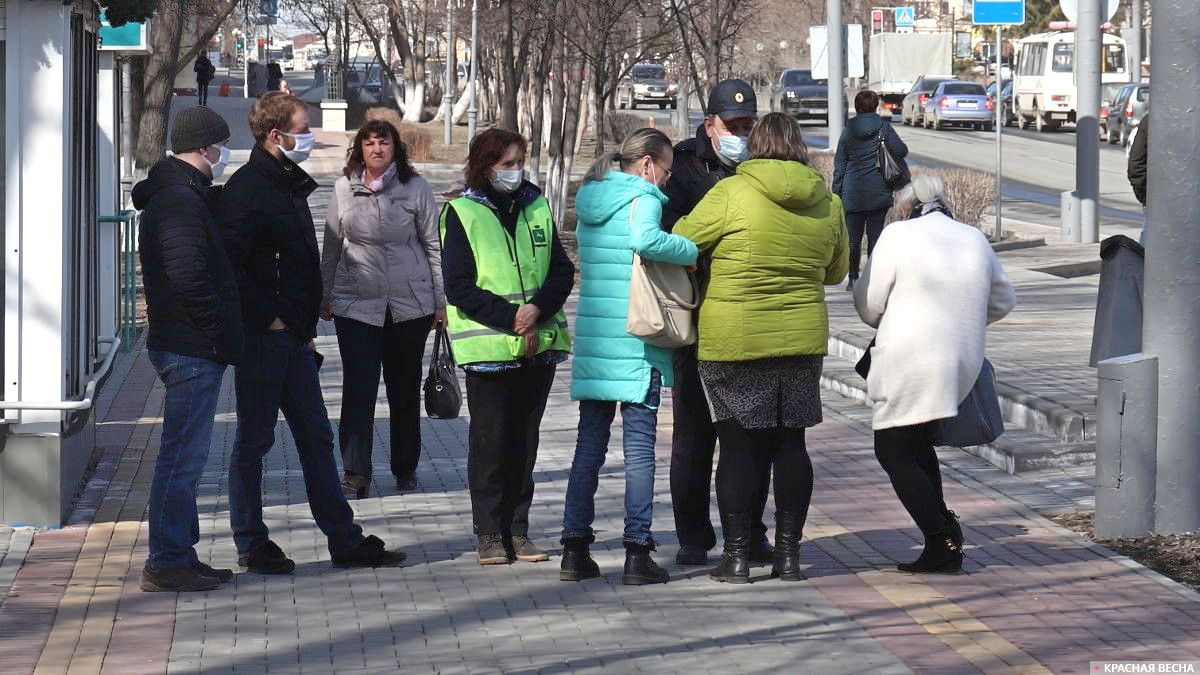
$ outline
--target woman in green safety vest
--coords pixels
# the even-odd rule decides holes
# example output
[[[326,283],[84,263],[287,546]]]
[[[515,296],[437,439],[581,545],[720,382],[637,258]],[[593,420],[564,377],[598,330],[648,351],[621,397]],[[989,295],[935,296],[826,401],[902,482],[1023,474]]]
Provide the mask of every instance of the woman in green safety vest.
[[[520,134],[492,128],[478,135],[470,144],[462,195],[447,204],[441,215],[442,263],[448,320],[455,360],[465,370],[469,415],[468,481],[480,564],[548,561],[548,554],[528,538],[528,515],[534,491],[532,475],[537,453],[539,429],[557,365],[565,360],[572,346],[563,307],[573,287],[575,269],[559,241],[548,203],[537,187],[525,179],[523,167],[528,143]]]

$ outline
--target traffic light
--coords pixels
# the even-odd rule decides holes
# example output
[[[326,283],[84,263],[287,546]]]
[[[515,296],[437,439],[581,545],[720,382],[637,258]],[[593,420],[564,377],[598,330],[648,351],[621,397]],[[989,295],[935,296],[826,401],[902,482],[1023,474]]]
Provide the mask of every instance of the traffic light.
[[[237,37],[235,42],[235,46],[238,51],[242,50],[244,47],[244,43],[242,37]]]

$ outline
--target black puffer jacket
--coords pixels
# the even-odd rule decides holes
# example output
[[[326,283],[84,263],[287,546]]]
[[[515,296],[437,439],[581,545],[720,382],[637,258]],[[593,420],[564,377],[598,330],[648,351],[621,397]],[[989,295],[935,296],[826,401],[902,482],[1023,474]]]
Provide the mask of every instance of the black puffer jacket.
[[[149,323],[147,346],[150,350],[165,351],[227,363],[235,363],[242,349],[243,335],[237,283],[222,243],[212,209],[219,200],[219,188],[211,188],[211,180],[207,175],[181,160],[169,157],[152,167],[147,178],[132,189],[133,205],[142,211],[139,233],[139,251],[146,294]]]
[[[265,334],[276,317],[294,334],[302,340],[314,339],[322,295],[322,277],[314,223],[307,199],[319,185],[299,166],[287,159],[278,159],[257,145],[246,164],[234,173],[225,185],[220,212],[221,233],[238,281],[246,332],[250,334]]]
[[[718,157],[704,128],[701,123],[694,138],[683,141],[675,146],[671,175],[663,191],[669,199],[663,210],[662,220],[664,229],[670,231],[677,220],[690,213],[713,186],[722,179],[734,175],[736,168],[723,163]]]
[[[845,212],[868,212],[886,209],[892,206],[893,196],[878,168],[878,139],[881,132],[889,150],[902,165],[909,150],[889,122],[883,119],[876,113],[862,113],[848,121],[837,146],[832,191],[841,196]]]

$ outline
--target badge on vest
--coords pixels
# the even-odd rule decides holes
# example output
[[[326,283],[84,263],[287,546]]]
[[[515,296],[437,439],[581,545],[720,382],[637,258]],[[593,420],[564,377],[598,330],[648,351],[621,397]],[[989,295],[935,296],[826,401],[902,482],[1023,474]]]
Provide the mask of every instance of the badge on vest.
[[[540,227],[531,228],[531,233],[532,239],[535,245],[543,247],[547,245],[547,238],[545,230]]]

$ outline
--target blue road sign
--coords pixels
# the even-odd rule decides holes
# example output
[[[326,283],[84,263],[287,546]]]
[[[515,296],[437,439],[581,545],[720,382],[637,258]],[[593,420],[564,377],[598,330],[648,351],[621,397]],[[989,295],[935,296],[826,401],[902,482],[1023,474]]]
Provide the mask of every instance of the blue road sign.
[[[278,15],[278,0],[260,0],[259,3],[261,16],[273,17]]]
[[[975,0],[973,4],[973,24],[978,25],[1019,25],[1025,23],[1025,0]]]
[[[894,10],[894,22],[896,27],[913,27],[915,24],[915,7],[896,7]]]

